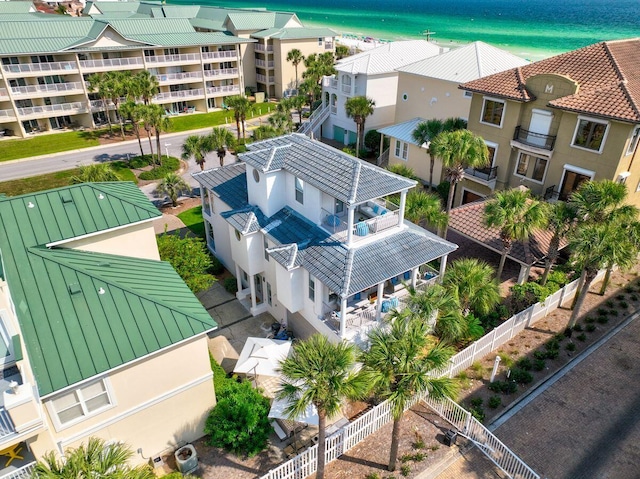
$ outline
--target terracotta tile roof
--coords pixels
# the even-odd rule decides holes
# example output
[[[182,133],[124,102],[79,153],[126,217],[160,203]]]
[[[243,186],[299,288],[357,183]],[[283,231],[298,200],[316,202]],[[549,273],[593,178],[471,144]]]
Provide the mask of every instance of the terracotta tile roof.
[[[579,84],[578,93],[550,101],[550,106],[565,110],[636,123],[640,123],[640,39],[623,40],[602,42],[556,56],[528,65],[485,77],[463,84],[461,88],[470,91],[525,102],[535,100],[535,95],[526,89],[526,80],[539,74],[556,74],[568,77]]]
[[[502,255],[503,248],[498,229],[485,226],[483,221],[485,200],[481,200],[452,209],[449,216],[449,228]],[[529,239],[523,242],[519,241],[514,242],[508,258],[521,264],[532,265],[545,258],[553,233],[540,229],[533,232]],[[566,246],[566,242],[562,242],[561,247]]]

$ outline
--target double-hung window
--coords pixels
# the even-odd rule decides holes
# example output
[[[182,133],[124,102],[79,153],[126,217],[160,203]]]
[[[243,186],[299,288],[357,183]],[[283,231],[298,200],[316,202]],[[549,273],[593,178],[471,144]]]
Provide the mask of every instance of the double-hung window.
[[[308,297],[313,303],[315,300],[315,282],[314,278],[310,275],[309,274],[308,289]]]
[[[545,175],[548,160],[547,158],[537,157],[525,153],[521,153],[516,166],[515,176],[526,178],[536,182],[542,183]]]
[[[481,118],[481,123],[483,123],[501,127],[504,115],[505,102],[500,100],[485,98],[484,100]]]
[[[102,379],[85,385],[65,394],[58,396],[50,402],[60,425],[64,426],[78,422],[83,419],[99,413],[113,405],[113,401],[109,393],[106,380]]]
[[[636,127],[633,131],[632,137],[627,150],[627,155],[632,154],[635,152],[640,138],[640,127]]]
[[[295,200],[301,204],[304,204],[304,181],[296,176],[295,181]]]
[[[408,143],[400,141],[401,140],[396,140],[395,145],[395,155],[396,157],[401,159],[407,161],[408,157]]]
[[[604,140],[606,135],[608,124],[604,122],[586,118],[579,118],[572,145],[578,147],[593,151],[600,152],[604,144]]]

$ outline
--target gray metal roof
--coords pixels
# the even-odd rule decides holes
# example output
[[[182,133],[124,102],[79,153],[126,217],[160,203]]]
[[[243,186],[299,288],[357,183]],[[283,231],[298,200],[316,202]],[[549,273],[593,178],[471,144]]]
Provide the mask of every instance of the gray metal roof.
[[[241,155],[241,159],[251,166],[264,172],[283,169],[315,187],[348,205],[357,204],[414,187],[416,182],[369,164],[327,145],[299,134],[292,134],[255,143],[248,145],[250,151]]]
[[[389,126],[378,130],[381,134],[409,143],[419,146],[417,142],[413,138],[412,133],[420,123],[428,121],[422,118],[415,118],[405,122]]]
[[[248,205],[248,194],[245,167],[245,163],[236,163],[236,164],[204,171],[192,175],[201,186],[210,190],[215,194],[231,208],[235,210],[241,209]]]

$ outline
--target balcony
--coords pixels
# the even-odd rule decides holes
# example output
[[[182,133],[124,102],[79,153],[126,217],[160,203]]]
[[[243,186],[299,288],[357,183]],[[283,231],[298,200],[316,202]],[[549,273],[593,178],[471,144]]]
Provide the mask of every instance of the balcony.
[[[195,99],[204,97],[204,89],[191,89],[189,90],[185,90],[170,92],[166,92],[160,93],[153,97],[153,101],[157,103],[158,102],[177,100]]]
[[[376,200],[375,202],[371,201],[359,206],[354,212],[354,223],[351,237],[353,242],[359,242],[376,234],[398,226],[400,217],[399,207],[391,202],[383,200]],[[341,242],[345,242],[348,237],[348,226],[346,214],[338,215],[322,209],[322,214],[323,220],[321,225],[326,231],[330,232],[335,239]]]
[[[12,465],[0,471],[0,479],[28,479],[32,478],[35,471],[36,462],[30,454],[29,455],[30,462],[26,462],[23,466],[21,460],[18,464],[17,463],[18,467],[12,467]],[[21,455],[25,453],[21,451]]]
[[[494,189],[497,176],[498,165],[493,167],[481,168],[469,168],[465,169],[465,173],[469,179],[473,180],[486,185]]]
[[[332,50],[334,49],[334,45],[333,42],[325,42],[324,46],[325,50]]]
[[[274,51],[274,47],[271,45],[267,45],[265,46],[264,44],[256,43],[255,45],[255,49],[256,51],[265,52],[272,52]]]
[[[0,123],[4,123],[17,120],[13,109],[7,109],[5,110],[0,110]]]
[[[0,99],[4,99],[8,100],[9,99],[8,92],[6,88],[0,88]]]
[[[85,60],[80,60],[79,62],[82,69],[89,71],[105,71],[117,69],[129,69],[137,67],[142,68],[144,67],[143,59],[138,57],[134,57],[130,58],[119,58],[107,59]]]
[[[206,52],[202,52],[202,60],[216,60],[220,59],[227,60],[237,60],[238,54],[236,50],[232,50],[228,51]]]
[[[21,119],[40,118],[45,118],[51,116],[69,115],[83,113],[87,113],[87,105],[81,102],[73,102],[71,103],[66,103],[51,105],[34,106],[30,107],[20,108],[17,109],[19,115]]]
[[[552,151],[554,147],[556,136],[552,135],[547,135],[530,131],[517,126],[515,129],[513,140],[519,143],[533,147]]]
[[[267,80],[267,76],[260,74],[256,74],[256,80],[259,82],[267,84],[271,84],[275,83],[275,77],[273,76],[269,76],[268,79],[268,83]]]
[[[51,74],[57,73],[61,74],[74,73],[78,72],[78,66],[75,61],[66,61],[62,62],[32,63],[18,64],[2,65],[2,70],[10,76],[29,76],[40,75],[44,73]]]
[[[115,104],[110,100],[105,101],[101,100],[91,100],[90,105],[91,111],[101,111],[105,110],[105,102],[110,110],[115,110]],[[124,103],[127,99],[124,97],[120,97],[119,102],[120,104]]]
[[[63,95],[73,93],[81,94],[84,93],[83,84],[80,82],[66,82],[68,83],[45,84],[11,87],[12,94],[16,97],[30,97],[54,96],[57,94]]]
[[[202,80],[202,72],[182,72],[180,73],[175,73],[159,74],[156,76],[158,80],[161,85],[167,84],[178,83],[182,83],[186,80]]]
[[[216,79],[227,78],[234,78],[238,76],[239,69],[235,68],[231,68],[229,69],[205,70],[204,74],[206,78],[212,78]]]
[[[275,62],[273,61],[267,61],[259,59],[256,59],[255,62],[256,66],[262,68],[267,68],[271,69],[275,68]]]
[[[231,94],[239,94],[240,90],[239,85],[223,85],[225,86],[211,87],[206,88],[207,95],[212,96],[225,96]]]
[[[338,81],[335,77],[329,76],[324,76],[322,82],[322,86],[327,89],[337,90],[338,88]]]
[[[200,63],[200,58],[201,58],[199,53],[192,53],[188,54],[165,55],[153,56],[149,56],[145,57],[146,62],[150,64],[156,65],[167,64],[189,64]]]
[[[545,201],[554,202],[558,201],[560,198],[560,192],[556,190],[555,191],[556,185],[552,185],[546,189],[543,197]],[[566,200],[566,198],[563,199]]]

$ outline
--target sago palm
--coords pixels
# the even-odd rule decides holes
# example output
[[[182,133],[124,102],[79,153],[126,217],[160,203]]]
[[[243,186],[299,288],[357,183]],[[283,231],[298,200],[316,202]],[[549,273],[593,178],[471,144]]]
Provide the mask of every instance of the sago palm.
[[[352,118],[356,124],[357,133],[356,142],[356,155],[360,157],[360,146],[363,142],[365,122],[367,117],[373,114],[375,107],[375,102],[373,99],[363,96],[358,96],[354,97],[348,98],[345,104],[345,111],[348,118]]]
[[[486,315],[500,302],[500,296],[499,285],[494,276],[495,272],[493,268],[485,262],[474,258],[463,258],[452,262],[446,270],[443,281],[443,286],[455,296],[459,302],[463,315],[467,316],[471,312]]]
[[[435,339],[429,336],[429,327],[423,319],[407,310],[400,312],[394,310],[391,314],[388,328],[374,328],[369,334],[370,349],[362,355],[363,373],[379,397],[389,400],[394,418],[391,440],[391,447],[388,468],[392,472],[396,467],[402,416],[409,403],[415,396],[427,393],[433,398],[454,397],[456,390],[453,379],[443,377],[437,378],[432,372],[444,368],[454,351],[443,343],[436,343]]]
[[[79,175],[71,177],[71,183],[74,184],[89,182],[100,182],[121,181],[109,163],[101,163],[99,164],[93,164],[79,167]]]
[[[326,337],[316,334],[294,345],[292,354],[281,363],[282,383],[276,397],[289,401],[286,412],[290,418],[294,419],[301,414],[311,405],[316,407],[319,419],[317,479],[324,479],[325,457],[326,419],[338,415],[345,400],[362,398],[367,391],[368,385],[364,377],[354,370],[357,356],[355,346],[344,342],[332,345]]]
[[[503,249],[496,277],[500,280],[507,257],[510,252],[514,242],[527,240],[533,231],[544,226],[546,221],[545,208],[538,200],[531,198],[529,191],[518,189],[497,192],[494,198],[486,202],[484,210],[484,222],[489,228],[498,228]]]
[[[178,205],[177,200],[181,193],[189,192],[191,189],[181,176],[172,172],[166,175],[159,184],[156,191],[161,194],[166,194],[170,199],[174,208]]]

